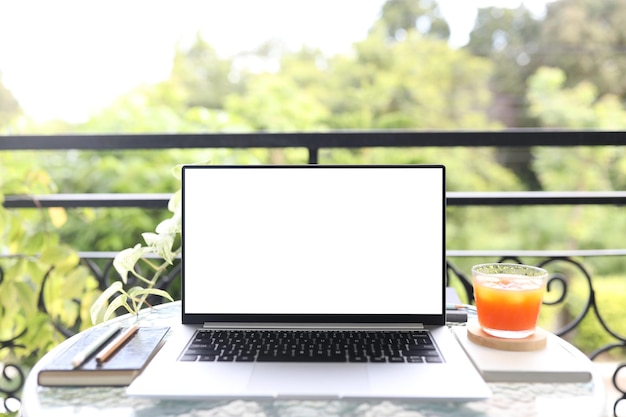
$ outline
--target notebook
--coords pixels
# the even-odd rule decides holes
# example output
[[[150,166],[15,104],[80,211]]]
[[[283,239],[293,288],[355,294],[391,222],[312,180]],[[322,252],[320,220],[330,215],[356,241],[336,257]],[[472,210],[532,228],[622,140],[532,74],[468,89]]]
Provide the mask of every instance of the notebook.
[[[547,344],[544,349],[522,352],[497,350],[473,343],[467,336],[467,330],[465,326],[456,326],[454,331],[466,352],[479,370],[487,382],[538,382],[542,383],[583,382],[588,382],[592,380],[591,363],[587,357],[575,348],[552,334],[548,334]]]
[[[163,348],[127,389],[127,394],[138,397],[192,399],[362,399],[471,400],[487,398],[491,392],[445,323],[445,166],[438,165],[373,166],[184,166],[182,172],[182,319]],[[245,335],[283,334],[273,337],[318,334],[338,348],[333,335],[349,332],[383,338],[378,347],[387,351],[392,344],[397,344],[396,354],[381,357],[377,352],[360,352],[360,360],[347,354],[341,363],[333,350],[331,360],[308,359],[286,360],[272,349],[273,361],[264,354],[233,349],[223,358],[206,351],[228,341],[233,330]],[[437,358],[429,361],[432,352],[420,354],[410,348],[413,336],[426,333]],[[384,338],[386,334],[400,332],[404,338],[399,344]],[[322,343],[292,345],[310,353]],[[269,337],[255,343],[263,349],[270,341]]]

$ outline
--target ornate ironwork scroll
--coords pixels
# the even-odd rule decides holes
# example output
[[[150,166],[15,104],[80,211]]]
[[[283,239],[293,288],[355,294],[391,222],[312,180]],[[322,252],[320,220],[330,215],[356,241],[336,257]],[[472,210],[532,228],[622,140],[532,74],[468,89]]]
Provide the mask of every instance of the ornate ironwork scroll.
[[[21,402],[19,395],[24,385],[25,380],[24,373],[20,366],[12,363],[0,363],[1,378],[0,381],[0,395],[2,395],[2,400],[5,411],[14,412],[19,410]],[[0,340],[0,352],[8,349],[23,348],[24,346],[19,343],[19,339],[26,333],[26,328],[23,331],[10,339],[6,340]],[[4,271],[0,265],[0,287],[4,280]],[[5,306],[1,306],[0,309],[5,309]]]
[[[1,371],[2,371],[0,383],[0,393],[2,394],[2,398],[4,410],[11,412],[16,412],[20,409],[21,401],[19,395],[24,385],[25,379],[24,372],[18,365],[12,364],[0,364]],[[0,349],[4,347],[1,345]]]

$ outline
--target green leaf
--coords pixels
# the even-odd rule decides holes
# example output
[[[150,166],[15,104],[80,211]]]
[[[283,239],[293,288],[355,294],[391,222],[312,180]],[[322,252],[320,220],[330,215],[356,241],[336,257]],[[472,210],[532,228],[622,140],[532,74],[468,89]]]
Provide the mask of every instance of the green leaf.
[[[55,267],[56,270],[63,271],[69,271],[75,267],[80,261],[79,257],[71,248],[62,245],[46,246],[41,252],[40,261],[44,263]]]
[[[63,225],[67,223],[68,218],[67,213],[65,209],[60,207],[48,207],[48,212],[51,222],[56,229],[60,229]]]
[[[174,242],[174,234],[167,234],[143,233],[142,236],[151,249],[167,262],[172,265],[175,255],[171,250]]]
[[[73,300],[66,298],[58,297],[55,301],[55,307],[57,307],[54,311],[54,316],[61,320],[61,322],[70,324],[75,323],[78,317],[80,312],[79,307]]]
[[[0,291],[0,305],[7,306],[15,305],[17,301],[22,301],[20,295],[24,296],[25,299],[34,303],[36,297],[33,291],[27,291],[22,294],[18,294],[18,293],[23,285],[18,282],[7,281],[2,283],[2,291]],[[10,321],[25,308],[30,307],[27,305],[22,306],[18,303],[16,308],[7,308],[2,310],[2,314],[0,317],[7,317]],[[3,328],[0,331],[0,336],[2,336],[3,334],[2,330],[7,330]],[[5,339],[0,337],[0,341]]]
[[[105,321],[110,319],[114,317],[116,311],[119,307],[123,307],[130,313],[137,313],[128,303],[128,294],[122,293],[111,302],[105,312],[103,319]]]
[[[135,297],[139,297],[143,295],[153,295],[160,296],[170,301],[174,301],[170,294],[163,290],[155,288],[145,288],[135,287],[137,290],[133,292],[132,296]]]
[[[47,242],[47,234],[42,231],[31,234],[22,234],[19,238],[21,241],[22,246],[20,249],[25,253],[31,255],[36,254],[43,250],[46,246]]]
[[[19,249],[15,247],[15,243],[21,243],[22,238],[25,236],[25,231],[23,226],[21,220],[16,217],[9,217],[8,232],[6,238],[9,244],[10,251],[15,252],[19,251],[26,252],[28,248],[19,247]],[[37,249],[40,247],[36,245]]]
[[[139,286],[134,286],[127,291],[128,296],[132,298],[135,298],[138,292],[142,290],[143,288]]]
[[[127,276],[129,272],[133,271],[135,266],[139,259],[140,259],[148,253],[154,252],[152,247],[144,247],[138,244],[134,247],[123,250],[116,255],[113,262],[113,266],[121,277],[122,281],[126,284],[127,280]]]
[[[165,234],[169,235],[173,235],[177,233],[179,227],[176,223],[176,220],[172,218],[164,220],[156,226],[156,233],[160,235],[164,235]]]
[[[111,297],[116,293],[122,291],[123,285],[121,281],[116,281],[111,284],[96,300],[93,304],[90,310],[91,319],[93,324],[96,324],[99,320],[99,318],[103,317],[103,313],[110,297]]]
[[[171,212],[175,213],[180,210],[181,205],[182,201],[182,190],[177,190],[172,196],[168,202],[168,210]]]
[[[182,180],[182,170],[183,164],[178,164],[173,168],[172,169],[172,174],[176,179],[181,180]]]
[[[76,267],[69,271],[61,273],[55,269],[52,275],[53,282],[58,283],[59,291],[58,298],[74,299],[72,298],[80,299],[85,293],[87,289],[87,286],[92,278],[87,268],[83,267]]]
[[[30,284],[25,282],[15,282],[14,287],[15,293],[11,295],[12,299],[9,303],[4,303],[1,305],[10,305],[12,304],[20,306],[20,309],[26,317],[33,316],[37,311],[37,298],[38,294],[35,292]],[[4,286],[4,290],[8,289]]]

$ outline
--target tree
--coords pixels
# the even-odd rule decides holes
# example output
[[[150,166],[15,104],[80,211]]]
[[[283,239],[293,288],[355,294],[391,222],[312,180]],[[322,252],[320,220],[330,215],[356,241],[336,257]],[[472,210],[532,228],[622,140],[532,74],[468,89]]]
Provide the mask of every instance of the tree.
[[[560,68],[566,73],[566,86],[572,87],[586,80],[595,85],[600,96],[606,93],[616,94],[622,99],[626,98],[626,80],[621,75],[626,65],[626,57],[623,53],[626,42],[626,2],[619,0],[563,0],[548,3],[545,17],[536,20],[524,7],[513,9],[486,8],[480,10],[467,48],[476,55],[488,57],[495,63],[493,86],[496,97],[494,103],[500,110],[491,114],[509,126],[536,126],[538,122],[527,113],[527,104],[524,100],[527,79],[541,66]]]
[[[608,94],[601,95],[596,87],[586,80],[570,87],[565,73],[562,69],[542,67],[529,80],[528,98],[531,113],[538,118],[543,127],[626,130],[626,110],[617,96]],[[561,188],[579,190],[620,190],[626,188],[626,163],[624,163],[624,150],[620,147],[596,147],[588,149],[582,148],[558,150],[561,156],[555,158],[554,150],[537,150],[538,160],[545,183],[553,189]],[[556,167],[563,172],[558,179],[547,180]],[[578,175],[571,175],[571,166],[577,166]],[[552,161],[567,161],[567,163],[551,163],[547,156],[553,157]],[[588,169],[579,169],[587,165]]]
[[[598,87],[588,81],[582,81],[572,86],[563,69],[542,67],[529,80],[528,100],[530,113],[545,127],[599,129],[611,129],[622,130],[626,128],[626,110],[620,102],[618,96],[609,94],[600,95]],[[622,146],[607,146],[605,147],[580,147],[563,149],[542,147],[534,149],[534,167],[545,190],[571,190],[590,191],[623,190],[626,186],[626,153]],[[619,247],[622,243],[619,234],[606,232],[610,230],[620,230],[626,220],[616,211],[621,208],[601,207],[573,207],[566,210],[562,209],[558,216],[550,217],[553,224],[569,232],[564,235],[568,240],[564,246],[571,249],[595,249],[605,247]],[[614,268],[616,263],[609,262]]]
[[[303,131],[319,129],[324,127],[323,121],[327,114],[327,108],[312,95],[307,94],[306,89],[301,88],[295,81],[281,74],[266,73],[258,75],[251,79],[244,95],[232,95],[227,98],[225,103],[227,112],[252,129],[258,131]]]
[[[215,49],[198,35],[193,45],[187,50],[177,49],[174,59],[170,78],[166,83],[170,84],[180,96],[186,107],[203,107],[213,109],[223,109],[223,100],[229,94],[237,91],[237,84],[230,79],[232,68],[232,60],[220,58]]]
[[[424,0],[420,1],[410,0],[388,0],[382,7],[380,23],[385,25],[387,36],[391,39],[401,40],[406,36],[406,32],[416,29],[423,34],[427,34],[435,38],[442,40],[447,40],[450,35],[450,29],[448,24],[441,14],[437,2],[433,0]]]
[[[533,18],[525,7],[521,6],[515,9],[485,8],[479,9],[475,26],[470,35],[470,40],[466,48],[474,55],[488,58],[494,65],[493,77],[490,84],[494,97],[493,105],[490,109],[490,116],[508,126],[527,126],[532,125],[533,121],[527,119],[526,104],[524,100],[526,80],[541,63],[542,58],[539,52],[541,22]]]
[[[626,79],[622,76],[626,65],[626,56],[623,51],[626,44],[626,3],[622,0],[569,0],[549,3],[546,16],[541,28],[542,42],[540,50],[544,65],[561,68],[566,74],[566,86],[573,86],[583,81],[589,81],[595,85],[600,95],[608,93],[615,94],[622,98],[626,98]]]
[[[413,28],[407,31],[405,39],[390,42],[386,36],[386,26],[381,22],[373,28],[366,39],[354,45],[355,56],[339,56],[329,62],[329,74],[325,100],[332,113],[329,125],[336,128],[483,128],[494,127],[487,119],[486,110],[490,104],[488,84],[491,74],[490,64],[484,59],[472,56],[465,51],[451,49],[446,42],[423,35]]]
[[[539,52],[541,22],[533,18],[525,7],[521,6],[515,9],[485,8],[479,9],[475,26],[470,35],[470,41],[465,48],[473,54],[484,57],[492,62],[494,67],[493,76],[490,82],[493,99],[489,112],[490,118],[499,121],[508,127],[535,126],[535,121],[528,117],[527,106],[525,99],[525,88],[527,79],[541,63],[542,58]],[[519,148],[498,148],[497,153],[498,161],[516,173],[529,190],[540,190],[541,186],[532,167],[532,152],[527,146]]]
[[[620,102],[619,97],[610,94],[600,95],[597,87],[589,81],[582,81],[570,87],[564,70],[556,68],[541,67],[529,80],[528,98],[530,114],[538,119],[542,126],[548,127],[561,128],[565,127],[591,129],[597,128],[604,129],[626,129],[626,114]]]

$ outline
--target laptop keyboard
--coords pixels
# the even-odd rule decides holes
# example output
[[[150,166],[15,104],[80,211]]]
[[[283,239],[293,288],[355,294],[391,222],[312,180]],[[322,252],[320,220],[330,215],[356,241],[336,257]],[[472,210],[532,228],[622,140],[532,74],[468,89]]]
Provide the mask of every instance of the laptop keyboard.
[[[380,362],[403,363],[442,363],[443,359],[436,347],[428,331],[307,331],[225,330],[199,329],[194,335],[179,360],[184,361],[300,362]]]

